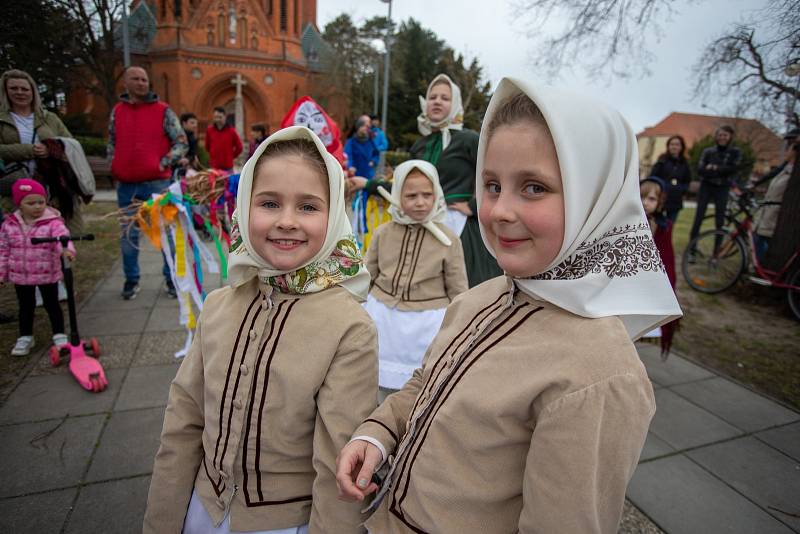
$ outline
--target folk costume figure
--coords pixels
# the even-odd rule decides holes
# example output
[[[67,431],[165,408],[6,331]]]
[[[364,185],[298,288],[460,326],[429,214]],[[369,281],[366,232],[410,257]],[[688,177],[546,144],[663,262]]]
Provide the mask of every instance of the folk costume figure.
[[[303,96],[296,101],[281,121],[281,128],[286,128],[292,126],[304,126],[312,130],[320,139],[328,152],[334,156],[341,164],[344,160],[343,147],[340,139],[340,131],[338,125],[311,96]]]
[[[364,532],[360,506],[338,503],[334,471],[336,454],[375,405],[377,393],[377,339],[373,323],[359,303],[366,298],[370,278],[352,235],[344,209],[344,180],[341,167],[310,128],[292,127],[278,131],[263,142],[245,165],[241,177],[229,271],[229,286],[210,293],[200,316],[194,341],[172,384],[144,522],[144,533],[250,532],[287,533]]]
[[[424,354],[440,327],[446,308],[456,296],[468,289],[462,249],[459,238],[443,223],[446,207],[435,167],[429,163],[421,160],[409,160],[399,165],[394,172],[394,185],[391,196],[391,221],[380,226],[374,232],[366,259],[371,278],[371,289],[365,308],[376,323],[379,340],[379,387],[394,390],[401,388],[421,364]]]
[[[452,303],[421,367],[399,392],[389,396],[354,433],[354,438],[339,455],[337,478],[344,498],[361,500],[378,490],[366,528],[379,533],[434,532],[446,534],[465,532],[501,532],[616,533],[629,480],[637,463],[655,407],[653,389],[632,342],[645,332],[681,314],[656,250],[640,204],[636,137],[619,113],[587,98],[506,77],[493,94],[481,132],[477,185],[482,236],[506,274],[458,296]],[[390,454],[393,458],[379,490],[369,475]]]
[[[475,196],[475,174],[478,143],[478,133],[464,128],[463,121],[464,112],[459,88],[446,74],[439,74],[431,82],[424,97],[420,96],[421,113],[417,119],[419,132],[424,136],[409,149],[412,157],[430,162],[437,168],[448,208],[445,223],[460,237],[464,250],[466,267],[470,288],[502,273],[495,260],[488,252],[480,237]]]
[[[675,256],[672,238],[673,221],[669,217],[669,211],[665,203],[669,201],[669,186],[661,178],[651,175],[640,183],[640,193],[643,206],[655,244],[671,286],[675,290],[676,279]],[[648,333],[643,337],[660,338],[661,354],[662,359],[666,360],[669,355],[674,335],[679,326],[679,318]]]

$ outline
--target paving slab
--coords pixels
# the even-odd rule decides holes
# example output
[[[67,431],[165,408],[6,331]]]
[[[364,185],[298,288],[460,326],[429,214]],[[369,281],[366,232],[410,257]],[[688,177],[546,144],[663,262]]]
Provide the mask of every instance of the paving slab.
[[[650,460],[654,458],[667,455],[676,452],[675,449],[663,440],[654,435],[652,432],[648,432],[645,444],[640,457],[640,462]]]
[[[73,512],[70,518],[65,531],[69,534],[74,533],[132,534],[141,532],[150,480],[149,476],[138,477],[89,485],[82,488]]]
[[[649,430],[657,437],[676,449],[681,450],[706,444],[741,435],[741,431],[709,412],[700,408],[667,389],[661,389],[655,392],[656,404],[656,413]]]
[[[115,411],[157,407],[162,407],[166,405],[168,399],[170,384],[174,378],[178,368],[179,364],[133,367],[129,371],[124,385],[114,408]]]
[[[78,317],[80,327],[83,332],[108,335],[131,334],[137,334],[142,331],[150,315],[150,309],[139,309],[133,308],[129,310],[112,313],[107,312],[85,311],[80,313]]]
[[[0,424],[28,422],[72,416],[97,413],[110,411],[117,394],[120,390],[125,371],[120,369],[106,371],[109,384],[106,390],[98,394],[85,391],[69,372],[57,375],[27,377],[9,397],[6,402],[0,409]]]
[[[106,336],[98,336],[97,339],[101,349],[100,361],[103,367],[106,371],[119,368],[127,368],[130,364],[134,356],[140,338],[140,334],[127,334],[129,335]],[[29,375],[30,376],[69,374],[68,362],[57,367],[53,367],[50,363],[49,356],[45,352]]]
[[[185,331],[185,327],[179,323],[179,314],[177,302],[172,300],[173,305],[158,306],[154,307],[144,329],[145,335],[154,332],[172,331],[181,330]]]
[[[125,280],[124,276],[121,272],[117,273],[115,272],[108,276],[97,289],[99,291],[106,291],[111,292],[115,291],[119,294],[121,291]],[[141,275],[139,283],[141,290],[157,290],[161,288],[164,283],[163,276],[153,274],[149,275]]]
[[[159,407],[142,410],[136,410],[113,413],[105,429],[99,446],[93,458],[86,480],[90,482],[148,474],[152,472],[153,461],[159,446],[165,408]]]
[[[184,347],[187,336],[187,332],[183,330],[181,331],[154,332],[143,335],[135,357],[132,363],[133,366],[156,365],[160,365],[180,363],[183,360],[175,358],[174,353]]]
[[[78,487],[74,488],[0,500],[0,532],[19,534],[35,534],[60,532],[77,492]]]
[[[641,343],[636,345],[641,359],[645,366],[649,377],[654,383],[663,386],[670,386],[715,377],[716,375],[698,365],[694,364],[675,354],[671,355],[666,361],[661,361],[659,349],[653,346]]]
[[[792,530],[683,455],[675,455],[639,465],[628,487],[627,494],[630,500],[665,531],[670,534],[749,533],[791,534]]]
[[[112,291],[107,290],[101,291],[96,291],[92,296],[85,304],[83,310],[90,312],[95,312],[106,311],[104,312],[117,311],[125,312],[135,309],[150,309],[155,303],[156,299],[160,293],[160,289],[141,289],[134,300],[125,300],[121,297],[120,292],[123,286],[121,284]]]
[[[672,391],[697,404],[731,424],[747,432],[751,432],[800,420],[800,414],[784,407],[733,382],[721,377],[670,387]]]
[[[67,418],[60,420],[14,425],[3,427],[0,433],[0,450],[7,452],[0,456],[0,480],[4,481],[0,488],[0,498],[19,496],[29,493],[69,487],[78,484],[84,472],[106,418],[105,414],[92,416]]]
[[[765,442],[796,460],[800,462],[800,423],[796,423],[765,431],[755,434],[757,438]]]
[[[687,456],[704,467],[738,491],[759,505],[775,518],[800,531],[800,462],[792,459],[775,449],[752,437],[745,437],[739,439],[694,450],[686,453]]]

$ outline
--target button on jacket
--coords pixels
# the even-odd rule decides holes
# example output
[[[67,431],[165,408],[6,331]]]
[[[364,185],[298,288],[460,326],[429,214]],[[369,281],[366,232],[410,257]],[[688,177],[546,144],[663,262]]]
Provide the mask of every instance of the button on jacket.
[[[361,505],[338,502],[335,480],[335,458],[358,424],[375,408],[377,393],[377,339],[374,327],[366,312],[344,288],[337,287],[306,295],[282,295],[254,279],[236,289],[228,287],[212,292],[206,300],[193,343],[172,384],[159,449],[156,458],[144,523],[144,533],[180,533],[193,487],[216,525],[230,512],[230,529],[237,531],[280,529],[307,524],[311,533],[363,533]]]
[[[655,407],[652,385],[619,317],[586,319],[516,291],[512,294],[510,278],[499,277],[483,283],[457,298],[448,309],[441,329],[430,348],[424,364],[398,393],[391,395],[353,434],[378,439],[390,456],[392,467],[381,503],[366,525],[371,532],[384,534],[413,533],[462,534],[468,532],[507,533],[616,533],[622,510],[626,486],[636,466]]]
[[[386,305],[402,311],[415,311],[444,308],[457,296],[468,289],[463,250],[459,239],[445,224],[436,224],[451,241],[451,246],[445,246],[420,225],[403,225],[391,221],[379,226],[374,233],[367,252],[366,263],[371,276],[371,295]]]

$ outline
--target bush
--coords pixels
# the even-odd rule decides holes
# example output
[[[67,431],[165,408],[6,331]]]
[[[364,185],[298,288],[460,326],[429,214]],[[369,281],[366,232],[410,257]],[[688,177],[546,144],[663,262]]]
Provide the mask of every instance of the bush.
[[[385,156],[386,154],[386,164],[392,167],[395,167],[406,160],[411,159],[411,155],[407,152],[395,151],[386,151]]]
[[[87,156],[93,156],[106,157],[107,141],[105,138],[96,137],[76,136],[76,140],[80,143],[84,151]]]
[[[73,114],[63,117],[62,121],[73,136],[99,137],[101,135],[94,131],[91,126],[87,115],[82,113],[76,113],[78,114]]]

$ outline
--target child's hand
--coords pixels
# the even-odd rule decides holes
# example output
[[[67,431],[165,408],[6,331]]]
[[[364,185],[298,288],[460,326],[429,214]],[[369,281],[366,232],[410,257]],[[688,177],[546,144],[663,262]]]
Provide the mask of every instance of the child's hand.
[[[64,249],[62,253],[62,256],[70,261],[74,261],[75,257],[75,253],[68,249]]]
[[[364,501],[365,497],[378,490],[378,485],[372,482],[372,476],[383,460],[380,450],[374,445],[368,442],[360,440],[354,440],[342,449],[337,458],[336,480],[339,493],[339,499],[346,502]]]

